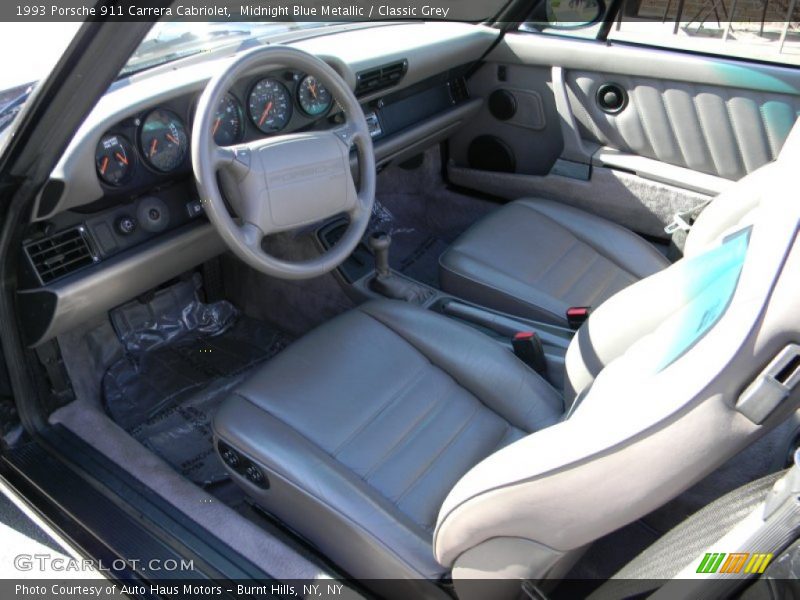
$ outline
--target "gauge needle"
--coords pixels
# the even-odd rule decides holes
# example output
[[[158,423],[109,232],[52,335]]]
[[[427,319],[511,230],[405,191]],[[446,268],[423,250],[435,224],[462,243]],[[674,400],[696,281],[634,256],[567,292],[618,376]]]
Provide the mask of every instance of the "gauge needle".
[[[115,157],[121,162],[126,165],[128,165],[128,161],[126,157],[118,152],[115,152]]]
[[[215,122],[213,126],[212,133],[212,135],[215,135],[221,123],[221,117],[218,117]]]
[[[177,145],[180,143],[178,139],[170,133],[167,133],[165,137],[174,144]]]
[[[101,174],[105,174],[105,172],[109,163],[109,159],[106,155],[103,159],[100,169]]]
[[[155,137],[152,141],[150,148],[149,156],[151,157],[155,154],[157,146],[157,140]]]
[[[316,83],[312,84],[309,81],[309,88],[315,100],[317,97]]]
[[[274,103],[270,101],[266,106],[259,120],[258,124],[259,126],[263,125],[263,123],[268,115]]]

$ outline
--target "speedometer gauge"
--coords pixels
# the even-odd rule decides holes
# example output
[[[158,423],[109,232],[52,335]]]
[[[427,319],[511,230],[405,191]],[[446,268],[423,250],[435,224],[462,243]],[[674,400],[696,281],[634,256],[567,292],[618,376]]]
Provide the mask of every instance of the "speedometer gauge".
[[[264,133],[272,133],[282,130],[289,122],[292,112],[292,100],[287,88],[275,78],[269,77],[257,82],[250,93],[248,100],[248,106],[250,117],[254,125]]]
[[[106,134],[100,140],[97,146],[95,159],[97,172],[101,180],[110,185],[118,185],[126,181],[132,173],[135,157],[134,151],[130,142],[124,136],[113,134]]]
[[[242,110],[238,101],[232,94],[227,93],[219,102],[212,126],[212,132],[215,143],[220,146],[228,146],[240,142],[243,136]]]
[[[307,75],[301,80],[297,90],[298,102],[303,111],[310,116],[316,117],[325,114],[330,108],[332,104],[332,95],[313,75]]]
[[[148,115],[141,126],[140,139],[140,149],[147,162],[156,169],[163,172],[169,172],[179,167],[185,158],[188,148],[188,138],[185,127],[181,119],[173,112],[163,109],[156,109]]]

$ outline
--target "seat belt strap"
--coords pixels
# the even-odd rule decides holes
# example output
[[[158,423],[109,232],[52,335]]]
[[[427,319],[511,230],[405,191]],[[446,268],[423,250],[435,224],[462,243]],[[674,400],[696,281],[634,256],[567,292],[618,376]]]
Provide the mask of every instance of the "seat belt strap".
[[[710,199],[700,203],[688,210],[675,213],[672,220],[663,230],[670,236],[670,246],[668,254],[668,258],[674,262],[683,256],[683,252],[688,235],[692,227],[702,211],[709,205],[712,200]]]

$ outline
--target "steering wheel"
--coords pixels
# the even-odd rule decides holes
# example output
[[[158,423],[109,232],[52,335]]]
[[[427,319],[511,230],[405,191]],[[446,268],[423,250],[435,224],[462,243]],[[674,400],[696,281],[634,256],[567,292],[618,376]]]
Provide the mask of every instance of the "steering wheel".
[[[367,228],[374,203],[376,176],[374,151],[367,123],[358,101],[348,85],[329,65],[309,53],[285,46],[267,46],[254,49],[239,56],[223,71],[212,78],[199,99],[192,131],[192,162],[197,187],[207,216],[229,248],[246,263],[265,274],[286,279],[299,279],[315,277],[333,270],[353,252]],[[345,117],[345,124],[330,130],[277,135],[228,147],[216,146],[212,130],[219,103],[239,76],[266,68],[295,70],[312,75],[330,91]],[[317,257],[302,261],[291,261],[277,258],[262,249],[262,241],[265,235],[297,229],[338,214],[348,214],[349,226],[337,244]],[[350,149],[354,145],[358,153],[359,187],[357,192],[350,166]],[[232,218],[219,184],[236,215]]]

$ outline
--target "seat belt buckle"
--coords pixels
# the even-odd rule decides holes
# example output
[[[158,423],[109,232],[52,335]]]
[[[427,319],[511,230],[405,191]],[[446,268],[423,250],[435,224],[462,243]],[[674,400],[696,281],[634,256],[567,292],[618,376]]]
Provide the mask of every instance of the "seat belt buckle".
[[[587,320],[591,312],[591,307],[569,307],[566,312],[566,316],[568,324],[571,329],[576,330]]]
[[[682,212],[675,213],[671,222],[663,228],[666,234],[671,235],[679,230],[689,232],[692,226],[684,217],[688,215],[692,211]]]
[[[512,340],[512,346],[515,356],[539,374],[545,375],[547,368],[546,360],[542,343],[538,335],[532,331],[523,331],[515,334]]]

